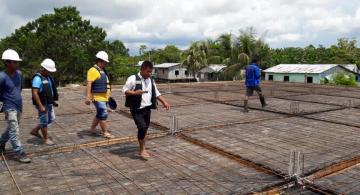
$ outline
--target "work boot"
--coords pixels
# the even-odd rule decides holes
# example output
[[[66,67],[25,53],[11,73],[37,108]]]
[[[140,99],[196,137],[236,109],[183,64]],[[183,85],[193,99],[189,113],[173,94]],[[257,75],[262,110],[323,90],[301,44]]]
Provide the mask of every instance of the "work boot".
[[[260,98],[261,104],[263,108],[267,106],[267,104],[266,104],[264,96],[260,96]]]
[[[16,158],[14,159],[22,163],[30,163],[31,161],[31,159],[27,157],[26,153],[24,152],[23,152],[19,154],[16,154],[14,158]]]
[[[0,144],[0,152],[2,153],[3,152],[4,153],[5,152],[5,148],[6,144],[4,143],[2,144]]]
[[[248,100],[244,100],[244,111],[245,113],[249,112],[249,110],[247,106],[248,102]]]

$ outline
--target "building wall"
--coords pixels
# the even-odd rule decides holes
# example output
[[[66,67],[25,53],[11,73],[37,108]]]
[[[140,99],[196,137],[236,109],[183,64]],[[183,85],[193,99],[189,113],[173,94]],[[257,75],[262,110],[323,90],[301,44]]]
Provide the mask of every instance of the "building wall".
[[[326,79],[324,78],[332,75],[336,73],[344,73],[346,74],[351,72],[345,70],[345,69],[339,67],[335,67],[333,68],[332,68],[320,74],[321,78],[322,79]]]
[[[321,78],[321,79],[325,79],[325,77],[332,77],[330,76],[336,73],[352,74],[354,75],[358,83],[360,83],[360,76],[356,74],[355,74],[352,72],[348,71],[345,69],[339,67],[335,67],[331,69],[320,74]]]
[[[156,78],[170,80],[191,79],[193,78],[189,72],[187,76],[186,73],[187,69],[185,68],[180,67],[180,64],[179,66],[175,66],[168,68],[154,68],[156,69],[155,72]],[[176,76],[176,72],[177,70],[179,74],[177,75]]]
[[[313,77],[313,83],[320,84],[326,77],[330,77],[334,74],[337,73],[354,74],[351,72],[345,69],[337,66],[330,69],[319,74],[308,74],[302,73],[292,74],[272,73],[265,73],[265,80],[269,80],[269,76],[272,75],[273,75],[273,81],[284,81],[284,76],[289,76],[289,82],[307,83],[307,78],[305,77]],[[355,75],[357,79],[358,82],[360,82],[360,77],[356,75]]]
[[[154,76],[157,78],[164,79],[168,79],[168,75],[169,69],[163,68],[155,68],[155,72]]]
[[[210,73],[201,73],[199,72],[197,76],[198,80],[198,81],[202,82],[209,81],[217,81],[218,79],[218,75],[221,74],[216,72]]]
[[[284,81],[284,76],[289,76],[289,82],[306,83],[307,81],[307,77],[312,77],[313,79],[313,83],[315,83],[320,84],[321,80],[320,75],[318,74],[304,74],[300,73],[294,74],[295,73],[290,74],[274,73],[265,73],[265,80],[269,80],[269,75],[273,75],[273,81]]]

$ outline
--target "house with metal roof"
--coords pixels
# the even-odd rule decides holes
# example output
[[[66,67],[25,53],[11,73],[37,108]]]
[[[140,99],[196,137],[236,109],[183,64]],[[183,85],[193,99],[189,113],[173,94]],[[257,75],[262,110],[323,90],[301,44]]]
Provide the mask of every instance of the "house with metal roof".
[[[218,80],[218,76],[227,66],[223,64],[210,64],[209,66],[205,67],[199,71],[198,75],[197,76],[199,81],[214,81]]]
[[[333,74],[342,72],[342,73],[355,75],[357,81],[360,82],[359,69],[358,71],[357,65],[353,64],[348,64],[344,65],[338,64],[281,64],[264,70],[265,74],[265,80],[276,81],[292,82],[305,83],[315,83],[319,84],[326,79],[330,81]]]
[[[192,79],[194,78],[190,72],[184,67],[180,64],[182,63],[164,63],[160,64],[154,65],[154,76],[157,80],[172,81],[183,81],[187,80]]]

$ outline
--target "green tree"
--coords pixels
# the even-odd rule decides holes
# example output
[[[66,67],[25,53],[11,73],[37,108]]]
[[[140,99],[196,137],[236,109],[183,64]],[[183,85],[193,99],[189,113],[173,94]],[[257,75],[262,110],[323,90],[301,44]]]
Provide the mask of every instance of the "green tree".
[[[181,50],[174,45],[168,45],[163,49],[152,50],[145,52],[144,56],[149,56],[150,53],[151,59],[152,61],[156,63],[169,63],[180,62],[181,60]]]
[[[136,67],[132,66],[134,62],[133,58],[129,56],[119,55],[115,55],[111,60],[106,69],[112,82],[115,83],[123,82],[127,77],[134,74],[138,72],[140,70]]]
[[[354,75],[352,74],[337,73],[333,75],[330,81],[330,84],[340,85],[349,86],[357,86],[357,82]]]
[[[147,50],[147,46],[145,45],[140,45],[139,50],[139,54],[140,56],[145,54],[146,50]]]
[[[53,13],[43,15],[34,21],[32,21],[21,27],[9,36],[1,40],[0,46],[2,50],[5,48],[12,48],[18,51],[23,57],[22,69],[26,76],[30,77],[33,72],[37,70],[42,59],[47,58],[52,58],[56,63],[58,71],[56,75],[57,79],[65,82],[82,81],[85,79],[87,70],[94,62],[94,57],[97,51],[106,49],[107,44],[105,40],[106,32],[101,28],[92,26],[89,20],[82,19],[79,12],[75,7],[65,7],[61,8],[55,8]]]
[[[224,64],[228,64],[228,68],[224,71],[224,78],[231,79],[235,77],[239,78],[240,70],[244,68],[250,61],[254,56],[260,57],[262,61],[261,66],[264,67],[269,67],[269,61],[271,60],[270,55],[270,50],[269,46],[265,43],[261,37],[260,38],[256,37],[255,29],[251,28],[246,28],[245,30],[241,30],[239,35],[232,43],[231,51],[229,53],[229,57],[224,60]],[[226,39],[229,40],[229,38]]]
[[[207,57],[208,47],[207,43],[203,41],[199,41],[191,44],[190,48],[183,53],[185,59],[182,63],[182,65],[184,65],[193,76],[195,79],[197,74],[200,70],[208,65],[207,61]]]
[[[110,52],[114,55],[127,56],[129,56],[129,49],[125,47],[124,43],[118,40],[116,40],[110,43],[108,43],[108,52]]]

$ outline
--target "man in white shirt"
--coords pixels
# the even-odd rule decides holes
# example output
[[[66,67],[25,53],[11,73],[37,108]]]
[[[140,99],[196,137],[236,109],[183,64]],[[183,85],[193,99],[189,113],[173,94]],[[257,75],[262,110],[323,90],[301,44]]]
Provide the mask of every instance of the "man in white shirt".
[[[139,153],[140,157],[146,159],[150,157],[148,153],[145,148],[145,140],[148,128],[150,124],[151,109],[157,109],[157,100],[159,100],[167,111],[170,109],[170,106],[164,98],[163,98],[158,90],[154,81],[151,77],[153,69],[153,64],[148,61],[143,61],[140,72],[138,74],[130,76],[127,80],[123,88],[123,92],[126,96],[126,101],[125,106],[130,108],[131,113],[138,129]]]

